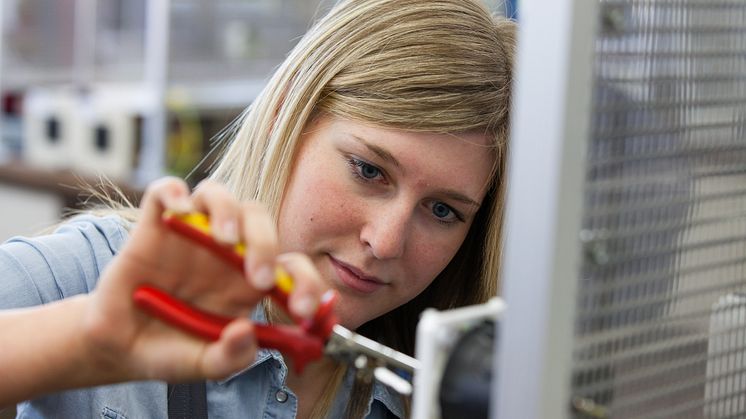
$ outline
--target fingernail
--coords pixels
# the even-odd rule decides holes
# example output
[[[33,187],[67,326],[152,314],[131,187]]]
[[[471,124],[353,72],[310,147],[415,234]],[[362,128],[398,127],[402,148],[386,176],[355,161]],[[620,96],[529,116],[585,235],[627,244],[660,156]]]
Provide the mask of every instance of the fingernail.
[[[267,290],[271,289],[274,285],[275,281],[274,272],[268,265],[263,265],[251,276],[253,284],[257,289],[262,290]]]
[[[315,300],[309,296],[301,296],[297,298],[290,301],[291,309],[295,314],[300,316],[304,318],[308,318],[312,317],[316,309],[317,304]]]
[[[169,209],[177,213],[184,214],[192,212],[193,208],[191,201],[185,197],[177,197],[169,202]]]

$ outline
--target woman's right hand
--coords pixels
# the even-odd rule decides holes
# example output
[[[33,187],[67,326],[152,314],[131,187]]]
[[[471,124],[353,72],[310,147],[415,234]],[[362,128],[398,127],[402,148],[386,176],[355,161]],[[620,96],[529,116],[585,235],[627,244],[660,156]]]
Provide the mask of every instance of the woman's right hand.
[[[224,377],[249,365],[256,355],[256,344],[252,324],[246,317],[274,283],[274,268],[279,263],[294,277],[295,285],[288,302],[292,312],[301,317],[311,317],[326,289],[316,271],[303,255],[293,254],[280,256],[274,220],[265,208],[257,203],[238,203],[223,186],[211,181],[202,182],[192,194],[183,181],[167,177],[152,184],[144,194],[141,206],[141,215],[124,247],[102,274],[97,288],[89,295],[90,299],[82,324],[82,335],[93,367],[105,375],[104,381],[159,379],[173,382]],[[145,314],[134,305],[132,295],[136,288],[144,284],[155,285],[173,296],[201,309],[236,318],[223,331],[218,341],[210,342],[189,335]],[[161,220],[165,210],[183,213],[198,211],[208,214],[214,238],[228,246],[242,241],[246,246],[246,277],[206,249],[168,229]]]

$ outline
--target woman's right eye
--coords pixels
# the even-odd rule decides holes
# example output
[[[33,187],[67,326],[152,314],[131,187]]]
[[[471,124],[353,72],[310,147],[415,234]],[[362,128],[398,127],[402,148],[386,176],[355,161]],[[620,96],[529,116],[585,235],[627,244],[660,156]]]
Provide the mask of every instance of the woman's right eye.
[[[358,178],[364,181],[370,181],[375,180],[378,178],[383,178],[383,174],[381,170],[377,167],[362,160],[350,157],[348,161],[351,167],[353,174]]]

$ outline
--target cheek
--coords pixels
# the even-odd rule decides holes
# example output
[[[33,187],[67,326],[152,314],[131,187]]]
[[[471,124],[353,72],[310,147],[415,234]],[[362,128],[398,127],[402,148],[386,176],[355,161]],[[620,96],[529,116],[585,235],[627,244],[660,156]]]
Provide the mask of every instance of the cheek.
[[[413,276],[417,282],[416,286],[421,290],[427,287],[441,271],[445,268],[455,255],[463,240],[458,238],[454,239],[444,239],[442,240],[434,239],[432,234],[419,234],[410,254],[410,258],[409,262],[413,269]]]
[[[344,227],[343,222],[351,219],[351,199],[346,195],[346,191],[341,182],[330,176],[315,176],[310,179],[299,179],[290,184],[278,221],[279,236],[285,251],[310,251],[309,246],[318,241],[324,236],[332,233]]]

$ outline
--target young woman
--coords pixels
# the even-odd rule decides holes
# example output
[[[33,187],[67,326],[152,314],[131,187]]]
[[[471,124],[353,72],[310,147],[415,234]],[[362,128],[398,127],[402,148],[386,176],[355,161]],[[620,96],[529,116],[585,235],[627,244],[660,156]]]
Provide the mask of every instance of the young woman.
[[[492,16],[478,0],[342,0],[299,43],[245,114],[211,177],[192,192],[178,179],[164,179],[149,186],[137,215],[74,218],[49,236],[13,240],[0,247],[0,308],[1,371],[0,404],[18,402],[22,417],[166,417],[166,383],[207,379],[207,407],[211,417],[405,417],[407,405],[384,386],[357,384],[344,366],[325,360],[310,364],[302,375],[294,374],[290,360],[276,352],[255,347],[252,322],[281,322],[283,317],[260,299],[272,283],[274,266],[283,266],[297,281],[289,306],[295,315],[310,316],[327,288],[338,292],[337,314],[344,326],[411,355],[418,314],[426,307],[448,308],[483,302],[496,293],[514,34],[512,22]],[[135,287],[150,282],[201,308],[242,318],[230,324],[216,343],[206,343],[149,318],[134,307],[130,297]],[[246,279],[207,252],[170,232],[161,223],[161,213],[167,209],[178,212],[197,210],[208,213],[215,238],[223,243],[247,243]]]

